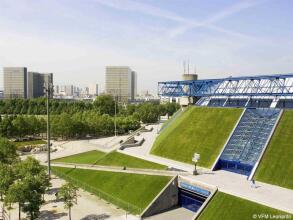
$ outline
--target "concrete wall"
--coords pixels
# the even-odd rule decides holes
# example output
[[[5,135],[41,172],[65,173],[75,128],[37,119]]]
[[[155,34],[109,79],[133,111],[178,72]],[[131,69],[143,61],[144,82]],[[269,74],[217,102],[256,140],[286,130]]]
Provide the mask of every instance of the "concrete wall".
[[[142,218],[151,216],[165,211],[174,207],[178,205],[178,175],[171,180],[168,184],[161,192],[144,211],[141,216]]]

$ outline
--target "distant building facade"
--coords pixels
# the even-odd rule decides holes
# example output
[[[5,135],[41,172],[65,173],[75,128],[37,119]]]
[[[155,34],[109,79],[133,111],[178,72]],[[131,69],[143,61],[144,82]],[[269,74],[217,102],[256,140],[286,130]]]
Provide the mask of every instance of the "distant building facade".
[[[48,83],[53,85],[53,74],[51,73],[44,74],[36,72],[28,72],[27,82],[28,98],[32,98],[41,97],[45,96],[44,86],[48,85]]]
[[[45,96],[44,87],[48,82],[53,85],[53,73],[44,74],[36,72],[28,72],[26,67],[4,67],[4,96],[6,99],[15,98],[35,98]]]
[[[89,84],[88,90],[88,94],[94,96],[98,96],[98,84],[91,84],[90,86]]]
[[[115,96],[119,102],[126,103],[129,101],[134,100],[137,92],[137,76],[136,72],[132,71],[129,67],[125,66],[107,66],[106,69],[105,93]]]
[[[5,67],[3,68],[4,78],[4,96],[6,99],[15,98],[27,98],[27,68],[25,67]]]

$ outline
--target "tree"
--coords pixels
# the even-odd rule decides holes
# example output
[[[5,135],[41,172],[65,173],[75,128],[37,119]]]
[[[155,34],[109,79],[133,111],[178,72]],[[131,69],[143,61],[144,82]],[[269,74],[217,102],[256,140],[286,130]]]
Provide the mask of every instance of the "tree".
[[[102,96],[98,96],[94,102],[94,105],[99,112],[101,114],[105,114],[114,115],[115,113],[115,102],[112,96],[110,95],[100,95]]]
[[[17,180],[12,184],[10,185],[6,193],[5,202],[5,206],[6,204],[10,209],[13,203],[18,203],[19,211],[18,209],[19,220],[21,220],[21,209],[25,201],[24,194],[25,194],[24,191],[25,190],[23,184],[24,184],[21,180]]]
[[[6,198],[7,192],[11,184],[13,184],[14,178],[15,178],[12,166],[8,164],[0,163],[0,201],[2,202],[4,202],[5,198]],[[2,210],[2,214],[5,210],[5,204],[3,203]]]
[[[0,163],[0,201],[2,201],[3,203],[4,197],[4,196],[12,183],[13,183],[15,177],[14,174],[12,167],[10,165],[2,163]]]
[[[160,115],[159,106],[160,105],[149,103],[143,103],[145,104],[141,104],[138,108],[138,114],[140,118],[140,120],[144,123],[154,123],[158,121]]]
[[[27,122],[23,116],[17,116],[12,122],[13,125],[16,131],[16,135],[20,137],[25,137],[23,136],[27,135],[28,128],[29,126]]]
[[[165,106],[166,114],[167,112],[168,116],[172,116],[180,107],[181,106],[177,103],[166,103]]]
[[[43,196],[46,190],[50,185],[50,183],[44,167],[35,159],[29,156],[27,159],[20,162],[16,164],[15,169],[15,180],[9,188],[5,198],[5,204],[9,205],[14,203],[18,203],[19,207],[19,212],[23,211],[27,213],[31,220],[38,218],[40,208],[43,203]]]
[[[8,139],[4,138],[0,138],[0,163],[7,164],[11,164],[19,160],[18,156],[16,152],[16,146],[11,142]]]
[[[1,202],[5,201],[6,197],[7,197],[7,193],[10,187],[13,183],[15,179],[14,170],[12,164],[13,164],[19,161],[19,160],[18,156],[16,152],[16,148],[14,144],[10,142],[5,138],[0,138],[0,200]],[[2,212],[3,212],[5,207],[3,203]]]
[[[70,183],[65,183],[67,184],[62,185],[57,195],[58,199],[59,199],[63,200],[65,208],[69,210],[69,220],[71,220],[71,208],[75,205],[73,204],[77,204],[77,190],[78,188],[74,186],[74,185]]]

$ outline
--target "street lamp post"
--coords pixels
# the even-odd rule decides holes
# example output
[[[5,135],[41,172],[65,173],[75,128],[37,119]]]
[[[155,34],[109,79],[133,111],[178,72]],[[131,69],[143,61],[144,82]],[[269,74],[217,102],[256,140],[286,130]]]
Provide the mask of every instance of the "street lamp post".
[[[198,172],[196,167],[197,165],[197,163],[200,158],[200,154],[194,153],[194,155],[192,159],[192,160],[194,163],[195,169],[194,167],[193,175],[198,175]]]
[[[46,85],[45,83],[44,89],[46,93],[47,103],[46,101],[47,113],[47,147],[48,155],[47,153],[48,169],[48,175],[50,179],[51,177],[51,161],[50,155],[51,151],[50,136],[50,118],[49,105],[49,101],[53,92],[53,84],[48,81]]]
[[[116,94],[114,98],[115,108],[115,112],[114,123],[114,127],[115,131],[114,129],[115,136],[116,138],[117,134],[117,120],[116,122],[117,109],[116,104],[117,106],[117,97]]]

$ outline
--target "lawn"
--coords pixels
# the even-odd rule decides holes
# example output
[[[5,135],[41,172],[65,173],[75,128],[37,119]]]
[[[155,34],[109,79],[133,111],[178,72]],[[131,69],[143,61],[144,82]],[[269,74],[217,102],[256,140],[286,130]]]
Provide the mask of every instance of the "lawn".
[[[51,162],[59,162],[70,163],[87,164],[93,164],[99,159],[104,156],[105,156],[106,153],[99,151],[88,151],[88,152],[77,154],[61,158],[56,159]]]
[[[31,141],[25,141],[13,142],[16,146],[17,147],[21,147],[29,145],[34,145],[47,144],[47,142],[43,140],[33,140]]]
[[[102,198],[114,204],[123,209],[128,210],[135,214],[140,214],[171,179],[171,177],[162,176],[158,176],[144,175],[124,173],[100,171],[80,169],[75,169],[56,167],[52,167],[52,171],[61,177],[83,188],[88,191],[93,193]]]
[[[289,214],[278,210],[274,209],[254,202],[237,197],[220,192],[217,192],[213,199],[212,199],[208,205],[201,214],[197,220],[211,220],[215,219],[236,220],[243,220],[262,219],[260,218],[266,219],[261,215],[266,214],[273,216],[280,214],[285,214],[283,215]]]
[[[150,153],[160,156],[187,163],[192,163],[192,158],[194,153],[199,153],[201,157],[198,164],[200,166],[210,168],[216,159],[228,138],[239,118],[243,110],[238,108],[221,108],[199,107],[190,107],[182,114],[168,127],[158,136]]]
[[[255,175],[255,179],[260,181],[265,182],[287,188],[293,189],[293,110],[285,110],[279,123],[271,140],[260,164],[257,170]]]
[[[157,169],[164,169],[168,168],[166,166],[151,162],[134,157],[130,156],[114,151],[111,152],[107,154],[100,151],[90,151],[88,152],[74,155],[54,160],[53,162],[77,163],[84,164],[94,164],[98,165],[117,166],[123,166],[133,168]]]

